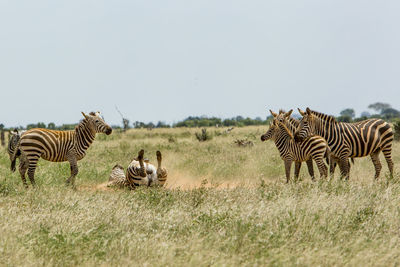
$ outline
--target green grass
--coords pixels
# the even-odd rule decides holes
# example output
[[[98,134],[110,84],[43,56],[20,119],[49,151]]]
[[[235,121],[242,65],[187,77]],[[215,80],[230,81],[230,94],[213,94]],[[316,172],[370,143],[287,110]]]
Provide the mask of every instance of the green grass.
[[[262,143],[258,139],[266,127],[237,128],[230,134],[214,134],[221,129],[208,129],[215,137],[210,141],[198,142],[193,135],[199,129],[174,129],[132,130],[124,134],[115,132],[111,136],[99,135],[85,158],[78,163],[80,171],[76,179],[77,191],[64,186],[69,170],[68,163],[52,163],[41,160],[36,175],[37,189],[24,190],[18,173],[9,172],[9,160],[4,149],[0,153],[0,265],[40,265],[77,266],[120,265],[215,266],[270,265],[276,266],[297,265],[346,265],[387,266],[400,264],[400,178],[397,173],[393,179],[387,179],[387,167],[385,161],[380,181],[373,181],[374,171],[370,158],[356,159],[348,182],[338,180],[310,182],[304,163],[301,174],[302,181],[285,184],[283,164],[272,142]],[[164,165],[169,169],[168,188],[141,188],[135,191],[121,190],[103,190],[97,186],[107,181],[111,169],[117,162],[126,167],[141,148],[145,149],[147,158],[155,162],[155,150],[163,151]],[[241,148],[233,144],[233,140],[247,138],[256,143],[253,148]],[[393,153],[396,170],[400,155],[397,142]]]

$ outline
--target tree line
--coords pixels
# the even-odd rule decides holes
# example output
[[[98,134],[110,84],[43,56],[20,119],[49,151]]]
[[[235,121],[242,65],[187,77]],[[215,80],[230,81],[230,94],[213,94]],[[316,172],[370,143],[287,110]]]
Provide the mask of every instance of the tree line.
[[[270,115],[263,119],[260,117],[253,118],[238,116],[224,119],[216,117],[200,116],[190,116],[176,123],[170,124],[160,121],[156,123],[150,122],[147,123],[139,121],[130,122],[127,118],[123,118],[122,125],[111,125],[114,129],[145,128],[149,129],[156,128],[187,127],[238,127],[256,125],[267,125],[272,118]],[[381,118],[389,122],[400,123],[400,111],[394,108],[390,104],[378,102],[369,105],[368,108],[373,111],[372,113],[367,111],[362,112],[358,118],[353,108],[347,108],[341,111],[339,116],[336,117],[337,120],[343,122],[354,122],[364,120],[370,118]],[[43,128],[59,130],[73,130],[77,124],[63,124],[58,126],[51,122],[47,124],[41,122],[28,124],[25,129],[38,128]],[[7,130],[2,123],[0,126],[0,130],[3,129]],[[18,129],[24,129],[21,125]]]

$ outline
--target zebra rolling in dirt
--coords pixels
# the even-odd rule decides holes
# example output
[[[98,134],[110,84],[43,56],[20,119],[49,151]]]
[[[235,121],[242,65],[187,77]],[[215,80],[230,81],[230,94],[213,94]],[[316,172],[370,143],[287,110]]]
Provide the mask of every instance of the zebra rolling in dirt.
[[[77,161],[85,157],[86,151],[95,139],[96,133],[104,133],[108,135],[112,133],[112,128],[104,122],[99,112],[92,112],[88,115],[82,112],[84,118],[75,128],[75,130],[67,131],[60,131],[36,128],[26,131],[21,137],[12,157],[11,169],[15,172],[15,160],[20,152],[20,161],[19,170],[23,184],[27,187],[25,176],[26,171],[28,171],[28,176],[32,185],[35,185],[34,175],[39,158],[54,162],[63,162],[68,161],[70,164],[71,174],[66,183],[74,186],[75,178],[78,173]]]
[[[393,163],[391,155],[392,149],[392,144],[394,137],[392,129],[388,123],[380,119],[370,119],[354,123],[337,122],[334,117],[308,109],[304,112],[299,109],[300,113],[303,117],[295,134],[295,139],[300,141],[313,134],[317,134],[325,138],[331,150],[331,154],[339,164],[342,178],[349,179],[349,165],[348,158],[361,157],[370,155],[375,168],[375,179],[378,179],[382,166],[379,159],[379,154],[382,150],[387,163],[391,177],[393,174]]]
[[[273,120],[268,131],[263,135],[265,140],[271,139],[274,140],[276,146],[284,163],[287,182],[290,180],[290,171],[292,163],[295,162],[295,166],[297,170],[297,175],[295,172],[295,177],[298,177],[298,172],[300,168],[301,162],[311,160],[311,159],[315,160],[321,177],[326,178],[327,176],[327,168],[323,160],[326,154],[329,153],[329,149],[325,139],[320,136],[312,136],[299,143],[295,142],[293,138],[293,134],[284,123],[276,120]]]
[[[125,176],[123,168],[119,165],[115,165],[110,176],[108,186],[112,186],[116,185],[122,187],[127,187],[132,189],[138,186],[143,186],[141,185],[150,186],[162,186],[165,184],[168,174],[167,170],[161,166],[162,162],[162,156],[160,151],[156,151],[157,161],[157,168],[144,159],[144,150],[142,150],[138,153],[138,157],[133,160],[128,167]]]

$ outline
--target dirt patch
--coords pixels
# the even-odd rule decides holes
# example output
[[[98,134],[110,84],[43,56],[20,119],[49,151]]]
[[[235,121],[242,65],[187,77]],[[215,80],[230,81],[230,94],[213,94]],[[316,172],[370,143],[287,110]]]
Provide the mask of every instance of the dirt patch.
[[[254,182],[246,181],[245,180],[241,181],[213,181],[213,177],[195,177],[185,173],[174,173],[169,176],[165,185],[165,189],[171,189],[190,190],[202,187],[220,189],[230,189],[240,187],[246,187],[250,188],[255,186]],[[91,192],[102,191],[106,191],[111,192],[119,190],[118,187],[109,187],[107,186],[109,182],[105,182],[100,184],[95,185],[91,185],[87,184],[78,186],[77,189],[80,191],[87,191]]]
[[[189,190],[201,187],[221,189],[226,189],[240,187],[247,187],[252,185],[248,182],[242,181],[213,181],[212,177],[202,177],[202,178],[190,176],[190,175],[182,173],[174,173],[170,178],[169,176],[165,187],[169,189],[176,189]]]

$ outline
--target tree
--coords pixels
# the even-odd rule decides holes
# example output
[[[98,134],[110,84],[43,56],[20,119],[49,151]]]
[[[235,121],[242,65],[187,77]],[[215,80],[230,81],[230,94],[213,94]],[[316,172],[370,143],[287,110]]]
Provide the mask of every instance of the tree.
[[[367,111],[363,111],[360,116],[360,117],[364,118],[368,118],[372,115]]]
[[[350,108],[349,108],[342,110],[340,113],[341,116],[346,117],[350,117],[352,120],[355,116],[355,112],[354,109]]]
[[[400,111],[397,110],[393,108],[386,108],[381,111],[381,115],[386,119],[389,119],[396,118],[400,117]]]
[[[367,107],[370,109],[372,109],[379,113],[380,113],[385,109],[391,108],[391,105],[387,103],[377,102],[372,104],[371,104]]]
[[[52,130],[56,129],[56,127],[55,123],[51,122],[50,122],[47,127],[48,129],[52,129]]]

